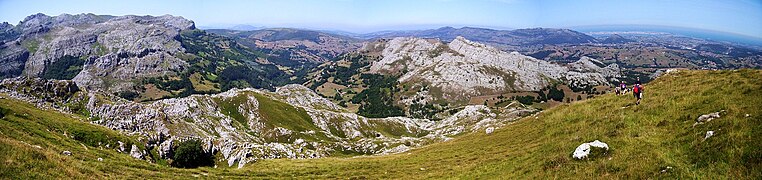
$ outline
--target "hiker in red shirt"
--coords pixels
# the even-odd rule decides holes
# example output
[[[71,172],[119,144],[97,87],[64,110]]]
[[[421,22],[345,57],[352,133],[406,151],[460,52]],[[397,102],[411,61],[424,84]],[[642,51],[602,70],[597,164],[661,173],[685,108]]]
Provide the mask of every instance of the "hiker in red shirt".
[[[641,85],[639,79],[638,81],[633,87],[633,93],[636,99],[637,99],[636,104],[636,105],[640,105],[639,104],[642,98],[643,88]]]

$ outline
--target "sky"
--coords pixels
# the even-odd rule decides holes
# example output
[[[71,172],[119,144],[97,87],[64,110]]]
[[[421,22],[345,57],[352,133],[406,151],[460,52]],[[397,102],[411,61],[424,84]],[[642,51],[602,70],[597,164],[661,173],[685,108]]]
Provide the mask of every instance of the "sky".
[[[238,1],[228,0],[205,1],[199,0],[4,0],[0,0],[0,21],[16,24],[30,14],[41,13],[49,15],[89,13],[115,15],[163,15],[168,14],[182,16],[195,22],[197,27],[225,28],[243,24],[267,27],[286,27],[344,31],[362,33],[386,30],[406,30],[435,28],[443,26],[469,26],[502,29],[531,28],[535,27],[558,28],[604,25],[654,25],[692,28],[725,32],[762,38],[762,0],[242,0]]]

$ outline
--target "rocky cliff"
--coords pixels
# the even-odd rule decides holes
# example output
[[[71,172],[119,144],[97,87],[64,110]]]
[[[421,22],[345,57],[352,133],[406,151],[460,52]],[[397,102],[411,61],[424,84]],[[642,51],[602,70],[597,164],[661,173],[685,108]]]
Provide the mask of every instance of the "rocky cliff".
[[[365,49],[374,48],[369,46],[383,46],[381,53],[382,59],[371,64],[370,73],[395,74],[400,74],[399,83],[427,84],[442,91],[444,99],[458,100],[481,95],[513,91],[536,91],[550,85],[554,82],[561,82],[574,86],[592,86],[608,84],[608,78],[614,78],[618,76],[618,67],[614,65],[603,67],[598,66],[603,64],[590,58],[583,59],[579,62],[568,65],[560,65],[537,59],[514,52],[504,52],[486,45],[470,41],[462,37],[458,37],[446,45],[438,40],[414,38],[395,38],[382,44],[369,45]]]
[[[104,16],[89,14],[49,16],[42,14],[36,14],[26,18],[16,26],[11,28],[13,33],[18,34],[15,38],[6,39],[0,47],[0,64],[3,64],[0,73],[5,77],[10,77],[22,75],[29,77],[43,77],[47,79],[74,79],[82,88],[115,91],[132,87],[133,80],[144,77],[152,77],[181,72],[189,64],[175,56],[184,51],[179,40],[180,31],[194,29],[194,23],[181,17],[167,15],[155,17],[149,16]]]

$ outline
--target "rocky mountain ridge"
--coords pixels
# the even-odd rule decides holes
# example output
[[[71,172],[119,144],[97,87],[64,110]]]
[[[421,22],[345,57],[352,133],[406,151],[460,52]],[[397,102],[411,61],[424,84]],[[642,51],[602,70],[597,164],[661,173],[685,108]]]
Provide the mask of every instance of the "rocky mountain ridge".
[[[567,66],[560,65],[537,59],[514,52],[508,53],[486,45],[470,41],[462,37],[458,37],[447,44],[434,40],[415,38],[394,38],[383,44],[371,45],[384,47],[381,53],[382,59],[377,62],[373,62],[370,68],[370,73],[400,74],[399,83],[423,83],[439,89],[444,93],[443,99],[459,99],[488,94],[515,91],[537,91],[558,81],[579,87],[588,86],[607,85],[609,81],[620,76],[618,66],[614,64],[606,66],[594,59],[586,58]]]
[[[575,44],[594,43],[598,41],[594,38],[583,33],[567,29],[543,28],[535,28],[508,30],[499,30],[483,28],[467,27],[458,28],[448,27],[441,27],[443,28],[415,31],[395,31],[371,34],[364,37],[373,39],[378,38],[410,37],[427,38],[437,38],[448,42],[453,40],[459,36],[464,37],[470,40],[486,44],[504,50],[513,51],[522,50],[536,46],[563,44]]]
[[[494,109],[483,106],[467,106],[451,117],[441,121],[400,117],[378,118],[366,118],[349,112],[301,85],[289,85],[278,88],[275,92],[255,89],[235,89],[214,95],[193,95],[188,97],[164,99],[147,104],[131,102],[111,95],[78,89],[73,81],[17,78],[3,80],[1,91],[9,94],[13,97],[33,103],[42,108],[51,108],[66,112],[84,115],[90,122],[140,137],[146,149],[133,149],[136,158],[148,158],[147,151],[156,151],[161,158],[171,158],[173,143],[190,139],[202,139],[208,152],[219,153],[230,166],[237,164],[241,167],[248,162],[260,159],[283,158],[315,158],[344,153],[373,154],[382,154],[404,152],[411,148],[445,140],[463,133],[498,128],[518,118],[536,112],[531,107],[512,105],[504,108]],[[25,90],[31,87],[52,87],[39,90]]]
[[[194,23],[181,17],[167,15],[158,17],[146,16],[102,16],[91,14],[49,16],[42,14],[36,14],[26,18],[11,30],[18,33],[17,39],[10,38],[5,41],[0,49],[0,64],[6,65],[1,73],[8,77],[23,75],[29,77],[43,77],[51,79],[73,79],[82,87],[90,89],[111,89],[120,90],[132,86],[131,80],[143,77],[153,77],[177,73],[188,67],[188,63],[176,57],[185,50],[178,39],[180,31],[194,29]]]

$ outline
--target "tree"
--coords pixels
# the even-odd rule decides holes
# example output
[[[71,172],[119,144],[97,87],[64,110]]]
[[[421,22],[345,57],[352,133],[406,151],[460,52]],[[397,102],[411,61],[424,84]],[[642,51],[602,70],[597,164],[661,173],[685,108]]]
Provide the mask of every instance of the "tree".
[[[542,101],[546,101],[547,99],[547,97],[545,93],[544,94],[544,90],[541,90],[537,92],[538,94],[537,100],[538,102]]]
[[[404,112],[402,108],[395,105],[394,100],[397,84],[396,77],[373,74],[362,74],[361,77],[364,83],[369,87],[356,95],[351,99],[352,103],[361,104],[358,114],[368,117],[375,118],[379,118],[397,116],[405,116]]]
[[[214,166],[214,158],[210,153],[204,152],[201,145],[201,141],[195,139],[182,142],[175,148],[174,152],[173,161],[171,164],[172,166],[182,168],[195,168],[201,166]]]
[[[528,96],[528,95],[526,96],[519,96],[515,99],[518,101],[523,104],[530,105],[532,105],[534,100],[535,100],[533,96]]]
[[[548,95],[548,99],[552,99],[556,101],[561,102],[563,101],[565,95],[563,91],[558,89],[555,87],[551,87],[549,90]]]

